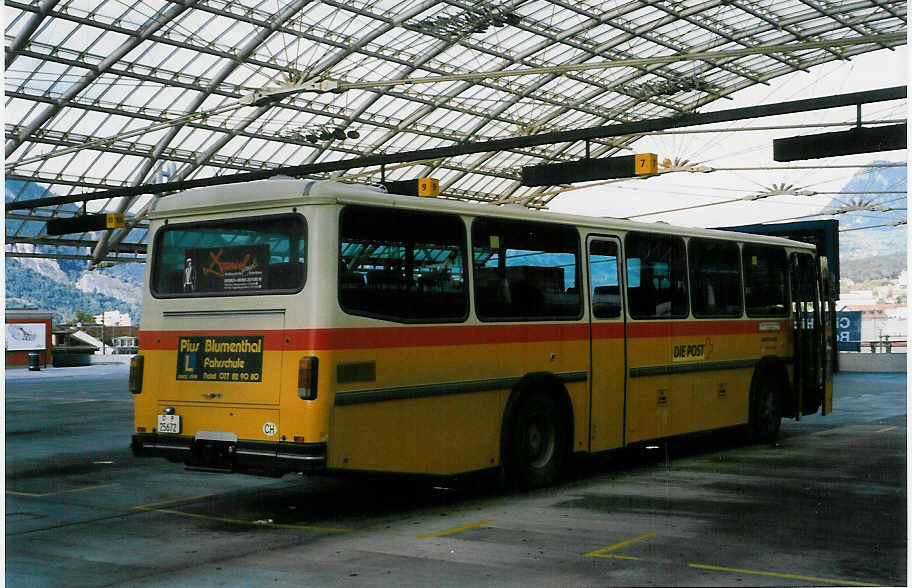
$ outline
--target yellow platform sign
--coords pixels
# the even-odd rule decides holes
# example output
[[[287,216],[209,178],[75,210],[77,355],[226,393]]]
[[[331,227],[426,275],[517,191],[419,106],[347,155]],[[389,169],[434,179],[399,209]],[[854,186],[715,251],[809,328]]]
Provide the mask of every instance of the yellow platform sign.
[[[654,175],[658,173],[658,163],[657,154],[653,153],[641,153],[639,154],[635,154],[635,171],[636,175]]]

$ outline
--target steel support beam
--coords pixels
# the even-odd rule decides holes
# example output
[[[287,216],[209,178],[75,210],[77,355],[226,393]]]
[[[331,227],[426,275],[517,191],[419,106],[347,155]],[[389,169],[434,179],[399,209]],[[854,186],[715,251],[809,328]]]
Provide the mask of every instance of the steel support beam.
[[[906,85],[884,89],[829,96],[702,113],[685,115],[567,131],[553,132],[527,136],[459,144],[439,148],[419,150],[395,154],[381,154],[336,161],[283,167],[260,171],[118,189],[72,196],[43,198],[20,202],[11,202],[6,205],[7,210],[27,209],[60,204],[143,194],[160,194],[207,186],[222,185],[263,179],[279,174],[293,176],[456,156],[478,153],[625,135],[724,122],[773,116],[886,101],[905,99],[907,95]]]

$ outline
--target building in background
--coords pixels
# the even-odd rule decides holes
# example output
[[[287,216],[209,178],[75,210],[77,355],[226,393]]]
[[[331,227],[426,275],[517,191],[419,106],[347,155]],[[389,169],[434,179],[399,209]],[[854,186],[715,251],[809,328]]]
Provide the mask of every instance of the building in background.
[[[138,338],[135,336],[120,336],[118,337],[112,337],[111,342],[112,347],[115,354],[136,354],[138,351]]]
[[[109,311],[103,311],[102,314],[94,316],[96,324],[103,325],[107,327],[127,327],[132,326],[131,317],[129,314],[121,312],[117,310],[111,310]]]

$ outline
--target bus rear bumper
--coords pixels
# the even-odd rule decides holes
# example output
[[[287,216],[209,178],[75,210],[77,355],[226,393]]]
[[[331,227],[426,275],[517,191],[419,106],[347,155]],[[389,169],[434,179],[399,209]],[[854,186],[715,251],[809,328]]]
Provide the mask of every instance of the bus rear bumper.
[[[189,436],[149,434],[137,434],[132,437],[131,447],[134,455],[140,457],[160,457],[185,464],[188,469],[276,475],[292,472],[316,472],[326,469],[327,448],[325,443],[296,443],[199,439]]]

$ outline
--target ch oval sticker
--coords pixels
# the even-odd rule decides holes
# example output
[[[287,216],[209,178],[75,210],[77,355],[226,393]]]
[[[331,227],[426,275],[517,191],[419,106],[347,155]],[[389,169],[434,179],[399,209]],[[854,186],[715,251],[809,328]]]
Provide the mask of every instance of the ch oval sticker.
[[[263,433],[267,436],[274,436],[277,432],[277,427],[275,423],[270,422],[266,422],[263,426]]]

